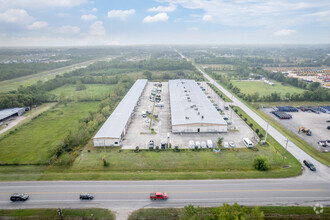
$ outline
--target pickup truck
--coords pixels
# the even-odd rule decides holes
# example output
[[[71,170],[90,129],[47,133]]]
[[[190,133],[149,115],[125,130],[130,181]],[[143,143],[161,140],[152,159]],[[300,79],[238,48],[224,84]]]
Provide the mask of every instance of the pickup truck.
[[[159,199],[163,200],[167,200],[168,198],[168,197],[167,193],[159,192],[155,192],[157,193],[150,193],[150,199],[153,200],[161,200]]]

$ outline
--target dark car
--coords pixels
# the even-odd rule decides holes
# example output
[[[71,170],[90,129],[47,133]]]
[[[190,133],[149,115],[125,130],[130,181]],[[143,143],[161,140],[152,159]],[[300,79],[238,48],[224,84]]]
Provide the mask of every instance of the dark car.
[[[316,171],[316,170],[315,166],[309,161],[305,160],[302,162],[312,171]]]
[[[14,193],[10,198],[11,201],[26,201],[29,197],[30,196],[26,194],[22,194]]]
[[[80,194],[80,199],[83,200],[91,200],[95,197],[91,194],[87,193],[82,193],[84,194]]]

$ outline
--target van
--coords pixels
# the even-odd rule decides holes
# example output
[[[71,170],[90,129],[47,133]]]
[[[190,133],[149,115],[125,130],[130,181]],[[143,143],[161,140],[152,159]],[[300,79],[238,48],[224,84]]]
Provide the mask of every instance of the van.
[[[189,143],[189,147],[190,149],[194,149],[195,145],[194,141],[192,140],[190,140]]]
[[[161,102],[157,103],[156,102],[155,107],[164,107],[164,104]]]
[[[252,141],[248,138],[243,138],[243,143],[246,147],[251,148],[253,147],[253,145]]]
[[[213,148],[213,142],[211,140],[207,140],[207,147],[209,148]]]

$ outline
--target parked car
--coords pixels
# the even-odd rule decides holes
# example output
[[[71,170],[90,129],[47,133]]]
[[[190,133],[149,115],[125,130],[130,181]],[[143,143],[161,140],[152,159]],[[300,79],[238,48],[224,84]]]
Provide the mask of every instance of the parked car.
[[[207,148],[207,146],[205,141],[202,141],[201,144],[201,148]]]
[[[195,144],[193,140],[190,140],[189,143],[189,147],[190,149],[194,149],[195,148]]]
[[[229,121],[228,117],[223,117],[223,119],[227,121],[228,119]]]
[[[164,107],[164,104],[161,102],[157,103],[156,102],[155,107]]]
[[[152,140],[150,140],[149,143],[149,149],[153,149],[154,145],[154,141]]]
[[[198,149],[202,146],[201,145],[199,141],[196,141],[195,143],[195,147],[196,145]]]
[[[13,193],[15,194],[11,195],[10,200],[13,201],[27,201],[25,200],[29,199],[29,195],[25,194]]]
[[[224,107],[225,110],[229,110],[229,107],[227,106]]]
[[[224,142],[223,145],[224,148],[229,148],[229,143],[228,142]]]
[[[314,165],[309,161],[308,160],[304,160],[303,163],[312,171],[316,171],[316,169]]]
[[[89,193],[82,193],[84,194],[80,194],[80,199],[83,200],[91,200],[95,197],[91,194]]]
[[[211,140],[207,140],[207,147],[209,148],[213,148],[213,142]]]
[[[167,200],[168,198],[168,197],[167,193],[159,192],[155,192],[157,193],[150,193],[150,199],[153,200]]]
[[[233,142],[229,142],[229,146],[232,148],[235,148],[235,143]]]

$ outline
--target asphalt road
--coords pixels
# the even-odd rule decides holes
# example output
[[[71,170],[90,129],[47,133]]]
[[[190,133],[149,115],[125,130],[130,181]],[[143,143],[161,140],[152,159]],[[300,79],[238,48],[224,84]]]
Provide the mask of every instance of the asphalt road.
[[[189,204],[204,206],[218,206],[224,202],[231,203],[236,202],[243,205],[305,205],[312,206],[318,203],[326,206],[330,206],[330,187],[329,182],[322,180],[304,180],[303,177],[284,179],[234,180],[169,181],[64,181],[42,182],[0,182],[0,209],[25,208],[68,208],[101,207],[116,210],[128,208],[135,209],[147,207],[182,207]],[[163,191],[168,193],[169,197],[168,201],[151,201],[149,198],[149,192]],[[30,194],[30,198],[24,202],[11,202],[9,199],[10,195],[16,192]],[[94,200],[88,201],[79,201],[79,193],[87,192],[91,193],[95,196]]]
[[[303,160],[308,160],[312,162],[315,166],[317,170],[314,174],[305,175],[305,179],[315,178],[316,176],[330,181],[330,167],[326,166],[319,162],[299,148],[299,147],[290,141],[287,143],[287,138],[278,131],[270,125],[268,127],[268,133],[281,144],[285,149],[287,144],[287,149],[297,160],[299,160],[302,164]],[[199,67],[195,65],[196,68],[202,73],[205,78],[209,80],[209,82],[213,84],[221,91],[227,96],[232,99],[234,105],[240,107],[244,111],[264,129],[266,130],[268,123],[253,111],[224,88],[220,85],[203,71]],[[186,58],[180,52],[176,51],[182,58]]]

